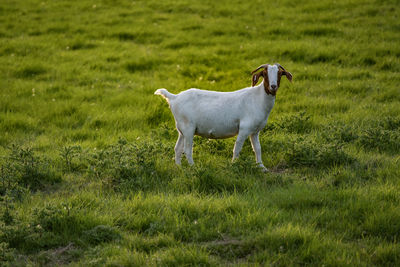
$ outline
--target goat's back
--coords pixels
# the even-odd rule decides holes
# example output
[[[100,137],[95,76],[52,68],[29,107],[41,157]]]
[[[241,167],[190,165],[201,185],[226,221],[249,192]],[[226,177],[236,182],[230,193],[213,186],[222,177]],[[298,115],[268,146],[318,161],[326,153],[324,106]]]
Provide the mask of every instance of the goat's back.
[[[232,114],[238,113],[245,98],[246,93],[249,91],[245,89],[231,92],[224,92],[210,91],[193,88],[182,92],[178,94],[174,100],[170,102],[172,111],[174,112],[174,110],[183,112],[188,113],[195,113],[201,116],[210,115],[215,116],[215,113],[225,113]]]

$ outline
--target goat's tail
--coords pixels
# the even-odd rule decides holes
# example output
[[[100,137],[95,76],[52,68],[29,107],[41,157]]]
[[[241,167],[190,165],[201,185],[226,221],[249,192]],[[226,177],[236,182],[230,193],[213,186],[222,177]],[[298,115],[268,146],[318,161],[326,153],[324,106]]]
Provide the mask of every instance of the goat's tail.
[[[176,97],[176,95],[169,92],[164,88],[160,88],[162,89],[158,89],[153,93],[156,95],[160,95],[167,100],[168,104],[170,102],[168,101],[175,99]]]

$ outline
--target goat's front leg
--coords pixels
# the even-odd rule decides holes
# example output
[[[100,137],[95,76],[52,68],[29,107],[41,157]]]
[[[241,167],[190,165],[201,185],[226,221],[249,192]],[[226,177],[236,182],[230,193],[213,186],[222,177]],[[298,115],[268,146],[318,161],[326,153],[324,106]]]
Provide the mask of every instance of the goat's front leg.
[[[262,161],[261,150],[261,146],[259,140],[259,132],[255,133],[250,135],[250,139],[252,146],[254,152],[256,157],[256,163],[258,163],[259,167],[265,172],[269,170],[263,165]]]
[[[233,156],[232,161],[233,161],[239,157],[239,154],[245,141],[249,134],[249,132],[245,130],[239,130],[239,131],[234,147],[233,152]]]

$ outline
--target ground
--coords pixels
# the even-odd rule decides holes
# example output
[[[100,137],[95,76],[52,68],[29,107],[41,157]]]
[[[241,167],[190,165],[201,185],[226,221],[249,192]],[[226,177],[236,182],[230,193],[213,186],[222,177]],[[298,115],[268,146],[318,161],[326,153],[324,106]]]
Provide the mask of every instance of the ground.
[[[69,265],[73,266],[202,265],[331,265],[400,265],[400,200],[400,112],[399,75],[400,39],[399,6],[397,1],[274,1],[119,1],[17,1],[4,0],[0,7],[0,265],[18,266]],[[192,87],[221,91],[230,91],[251,86],[251,72],[261,64],[278,62],[293,74],[293,84],[283,80],[267,125],[260,135],[264,163],[271,172],[263,173],[257,168],[250,143],[246,141],[239,161],[231,163],[234,139],[212,140],[196,137],[194,143],[195,166],[175,166],[173,148],[177,135],[168,105],[161,97],[152,95],[157,88],[166,88],[174,94]]]

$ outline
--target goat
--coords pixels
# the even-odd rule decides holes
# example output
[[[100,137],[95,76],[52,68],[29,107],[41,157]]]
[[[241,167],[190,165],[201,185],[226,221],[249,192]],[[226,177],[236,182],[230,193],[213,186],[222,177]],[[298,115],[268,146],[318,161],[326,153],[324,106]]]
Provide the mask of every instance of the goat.
[[[179,136],[175,146],[175,161],[177,165],[181,164],[182,153],[186,155],[189,165],[193,165],[192,151],[194,134],[204,137],[212,139],[228,138],[237,135],[233,151],[233,161],[238,157],[246,138],[250,136],[251,144],[256,157],[256,162],[264,171],[268,171],[263,164],[261,156],[261,146],[259,140],[259,133],[265,127],[270,113],[274,105],[277,91],[279,87],[282,75],[285,75],[290,82],[292,81],[292,74],[286,70],[278,63],[273,65],[265,64],[260,66],[252,72],[252,87],[248,87],[240,90],[229,92],[221,92],[202,90],[193,88],[183,91],[176,95],[169,92],[163,88],[155,91],[154,95],[160,95],[166,99],[173,114]],[[260,77],[263,77],[263,81],[257,87],[256,85]]]

